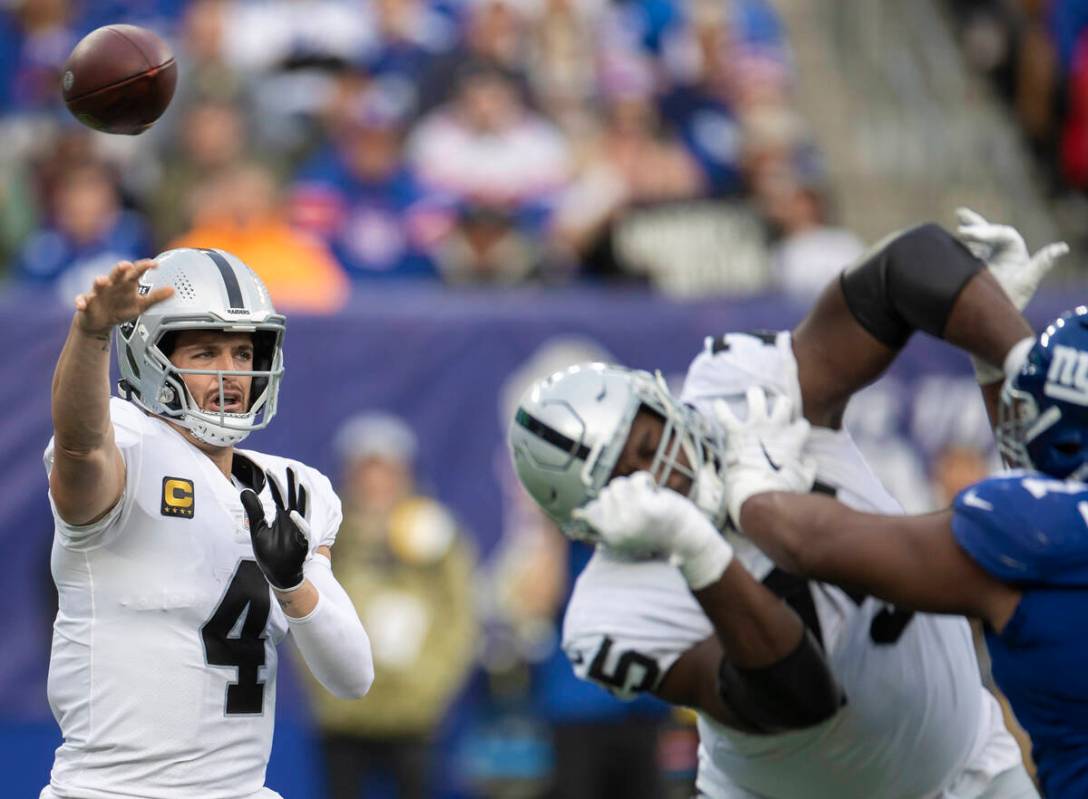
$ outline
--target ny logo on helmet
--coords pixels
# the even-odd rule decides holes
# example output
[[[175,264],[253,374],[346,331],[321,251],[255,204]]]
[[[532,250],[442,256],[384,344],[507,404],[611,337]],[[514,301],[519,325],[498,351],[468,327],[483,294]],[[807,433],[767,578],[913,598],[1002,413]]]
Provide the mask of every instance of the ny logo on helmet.
[[[1088,406],[1088,353],[1069,346],[1056,345],[1053,350],[1053,355],[1043,392],[1048,396],[1076,404]]]

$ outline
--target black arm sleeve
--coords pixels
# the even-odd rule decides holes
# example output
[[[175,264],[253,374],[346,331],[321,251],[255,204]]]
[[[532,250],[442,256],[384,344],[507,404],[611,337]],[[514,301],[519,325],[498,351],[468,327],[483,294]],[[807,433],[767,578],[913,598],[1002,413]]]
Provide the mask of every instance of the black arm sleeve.
[[[813,726],[833,716],[846,701],[840,688],[830,671],[820,647],[807,629],[797,648],[784,658],[769,666],[757,669],[740,669],[723,657],[719,671],[719,691],[723,700],[738,717],[757,733],[772,734]]]
[[[926,224],[892,236],[880,243],[857,263],[842,273],[841,284],[847,305],[858,322],[879,341],[894,349],[900,349],[916,329],[941,338],[953,306],[960,292],[973,275],[985,267],[963,244],[938,225]]]

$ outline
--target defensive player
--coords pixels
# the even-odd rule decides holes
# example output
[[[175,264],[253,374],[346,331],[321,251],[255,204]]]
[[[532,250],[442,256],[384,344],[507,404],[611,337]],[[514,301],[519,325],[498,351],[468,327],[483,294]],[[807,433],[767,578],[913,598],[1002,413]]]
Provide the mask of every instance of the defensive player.
[[[330,552],[341,518],[340,503],[324,475],[296,461],[235,448],[250,431],[266,426],[274,416],[283,367],[284,317],[276,313],[259,278],[236,257],[218,250],[181,249],[164,252],[155,261],[121,262],[76,300],[76,311],[55,371],[52,393],[54,436],[44,454],[56,527],[50,567],[59,593],[47,693],[64,738],[42,798],[250,799],[278,796],[263,786],[273,731],[278,643],[289,631],[317,679],[340,696],[363,696],[374,678],[369,641],[350,601],[331,573]],[[115,327],[123,399],[109,397],[109,355]]]
[[[1082,307],[1057,319],[1031,346],[1026,357],[1013,355],[999,410],[998,445],[1007,463],[1020,470],[987,479],[961,492],[950,509],[922,516],[882,516],[857,512],[827,498],[760,492],[796,488],[803,423],[790,424],[783,410],[767,417],[763,397],[753,393],[748,420],[741,424],[726,407],[719,410],[728,429],[725,480],[732,517],[778,564],[794,573],[855,586],[900,605],[926,611],[965,614],[983,619],[995,678],[1031,738],[1040,781],[1047,797],[1088,797],[1088,654],[1085,619],[1088,597],[1088,487],[1082,480],[1088,470],[1088,309]],[[773,470],[760,450],[772,440],[783,458]]]
[[[818,639],[845,694],[845,706],[830,720],[785,735],[738,722],[737,683],[718,676],[730,672],[728,648],[676,568],[648,551],[683,563],[727,526],[720,472],[725,452],[712,408],[715,399],[742,404],[751,385],[791,398],[815,427],[806,445],[817,465],[818,489],[859,507],[891,513],[901,510],[873,476],[840,423],[849,395],[881,373],[916,328],[942,337],[994,364],[1030,330],[994,275],[946,232],[930,224],[888,239],[831,285],[793,333],[730,334],[709,341],[690,368],[679,403],[647,375],[604,367],[576,368],[538,383],[524,398],[510,432],[516,468],[531,495],[570,534],[603,542],[577,583],[564,623],[564,647],[579,674],[624,695],[649,690],[667,701],[697,708],[701,739],[698,790],[709,797],[1036,797],[995,701],[981,685],[967,624],[959,619],[911,613],[851,590],[794,579],[738,535],[726,535],[740,561],[793,605]],[[1059,251],[1050,249],[1007,265],[1032,288]]]

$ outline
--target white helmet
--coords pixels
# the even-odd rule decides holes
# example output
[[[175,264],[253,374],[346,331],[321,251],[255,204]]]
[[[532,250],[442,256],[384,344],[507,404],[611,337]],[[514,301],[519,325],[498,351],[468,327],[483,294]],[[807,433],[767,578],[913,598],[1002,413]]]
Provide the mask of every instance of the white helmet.
[[[118,386],[125,397],[151,413],[169,419],[187,428],[198,439],[216,446],[231,446],[243,440],[251,431],[266,427],[275,414],[280,382],[284,373],[282,345],[286,322],[284,315],[276,313],[265,287],[255,273],[238,258],[222,250],[186,248],[167,251],[156,257],[157,267],[145,273],[139,286],[141,295],[166,286],[174,287],[174,295],[117,328],[118,356],[121,380]],[[214,330],[253,333],[254,357],[251,370],[213,370],[175,368],[162,348],[171,333],[184,330]],[[201,410],[181,379],[183,374],[216,374],[219,378],[221,409],[224,376],[253,377],[249,406],[244,413]]]
[[[521,399],[507,437],[518,477],[538,505],[572,538],[594,540],[591,529],[571,519],[570,512],[593,499],[612,477],[638,411],[644,407],[662,418],[665,425],[650,471],[661,486],[675,470],[692,480],[689,495],[719,528],[726,523],[719,471],[722,462],[720,434],[705,424],[700,414],[673,399],[661,375],[600,363],[576,365],[535,383]],[[678,457],[682,450],[689,468]]]

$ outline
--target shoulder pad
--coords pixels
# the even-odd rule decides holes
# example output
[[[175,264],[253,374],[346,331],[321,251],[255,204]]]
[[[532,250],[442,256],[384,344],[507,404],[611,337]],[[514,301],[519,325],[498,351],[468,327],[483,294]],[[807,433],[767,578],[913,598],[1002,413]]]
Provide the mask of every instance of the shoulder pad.
[[[961,492],[954,502],[953,531],[960,546],[988,572],[999,579],[1014,582],[1045,582],[1063,584],[1078,584],[1088,581],[1088,485],[1074,481],[1055,480],[1039,473],[1020,472],[987,479]]]
[[[708,410],[708,404],[716,398],[743,400],[749,387],[759,385],[772,394],[788,396],[797,408],[801,407],[800,387],[797,376],[797,365],[793,354],[790,334],[786,331],[770,332],[759,331],[752,333],[728,333],[718,337],[707,337],[703,350],[692,362],[687,373],[680,399],[704,412]]]

